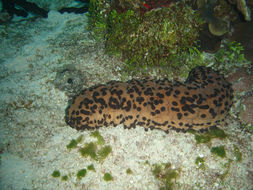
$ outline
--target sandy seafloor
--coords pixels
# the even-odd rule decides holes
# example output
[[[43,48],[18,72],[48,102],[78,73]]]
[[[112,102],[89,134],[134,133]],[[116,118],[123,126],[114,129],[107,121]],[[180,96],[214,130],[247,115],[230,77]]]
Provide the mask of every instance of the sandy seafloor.
[[[143,128],[137,125],[136,129],[126,130],[121,125],[117,127],[103,127],[99,129],[100,134],[104,137],[106,144],[112,146],[112,152],[102,163],[81,156],[77,149],[67,150],[66,146],[69,142],[82,134],[84,138],[83,143],[97,141],[90,135],[90,131],[81,132],[71,128],[64,121],[65,110],[69,99],[67,90],[71,89],[65,75],[68,71],[74,81],[79,79],[82,85],[73,85],[72,88],[82,88],[112,80],[121,80],[120,61],[105,54],[102,47],[98,45],[89,37],[89,33],[86,28],[87,24],[87,15],[61,14],[51,11],[47,19],[32,19],[16,22],[1,26],[0,37],[0,142],[1,153],[0,190],[45,189],[90,189],[116,190],[131,189],[158,189],[162,184],[152,175],[151,165],[155,163],[171,163],[173,168],[180,172],[173,189],[217,189],[251,190],[253,186],[253,173],[252,136],[241,129],[238,123],[232,117],[227,118],[228,125],[219,126],[229,135],[225,140],[214,139],[208,144],[196,144],[193,134],[177,133],[173,131],[166,135],[163,131],[156,130],[145,132]],[[211,154],[210,147],[225,145],[227,157],[223,159]],[[88,171],[85,177],[79,180],[75,177],[78,170],[85,168],[90,164],[94,164],[96,172]],[[70,179],[66,181],[50,176],[54,170],[59,170],[62,175],[68,175]],[[197,156],[205,158],[205,169],[203,170],[194,163]],[[234,152],[234,145],[238,146],[242,154],[242,161],[237,163]],[[111,173],[113,181],[105,182],[103,178],[105,172]],[[128,167],[132,170],[133,174],[126,174]],[[76,68],[79,72],[72,71]],[[59,77],[62,72],[64,77]],[[73,89],[77,92],[81,89]]]

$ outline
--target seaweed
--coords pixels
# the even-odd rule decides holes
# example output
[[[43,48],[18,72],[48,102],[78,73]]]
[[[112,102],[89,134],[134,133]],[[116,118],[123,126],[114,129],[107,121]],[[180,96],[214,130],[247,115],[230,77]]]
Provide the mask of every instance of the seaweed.
[[[170,163],[167,163],[163,164],[154,164],[152,168],[152,172],[155,178],[162,182],[162,187],[160,187],[160,190],[169,190],[173,189],[173,187],[175,183],[175,181],[178,176],[178,171],[174,169],[171,168],[171,164]]]
[[[108,181],[112,181],[113,179],[112,175],[109,173],[105,173],[103,179],[108,182]]]
[[[76,175],[78,179],[80,179],[86,176],[87,170],[86,169],[82,169],[78,171]]]
[[[133,174],[133,172],[129,167],[126,171],[127,174]]]
[[[83,148],[82,148],[79,150],[82,156],[86,157],[90,157],[95,160],[97,160],[97,145],[95,143],[91,142],[90,143],[86,143]]]
[[[88,166],[87,169],[91,171],[95,171],[94,165],[92,164]]]
[[[222,139],[226,138],[227,136],[223,130],[218,128],[213,128],[211,129],[205,133],[203,134],[197,134],[196,135],[194,131],[193,134],[195,134],[195,135],[195,139],[197,144],[204,143],[209,143],[213,138],[217,138]]]
[[[79,142],[80,143],[82,140],[83,136],[81,135],[76,139],[72,139],[68,145],[66,146],[68,150],[71,150],[72,148],[76,148]]]
[[[211,153],[212,153],[222,158],[226,157],[226,152],[224,146],[218,146],[216,147],[212,147],[211,149]]]
[[[136,70],[144,69],[147,67],[154,66],[171,67],[181,71],[198,64],[204,64],[200,58],[201,53],[194,47],[197,38],[202,27],[203,22],[199,14],[195,11],[183,1],[177,2],[165,1],[164,3],[151,1],[145,3],[150,4],[152,8],[148,9],[143,8],[143,2],[138,0],[120,1],[120,3],[106,0],[91,0],[89,11],[89,27],[95,39],[99,41],[104,40],[107,53],[119,56],[127,63],[127,69],[132,71]],[[188,66],[190,67],[185,67],[186,60],[189,61]]]
[[[60,177],[60,171],[58,170],[54,170],[52,174],[51,173],[52,177],[56,178],[59,177]]]
[[[242,153],[241,153],[239,148],[235,145],[233,145],[235,158],[237,162],[241,162],[242,158]]]
[[[100,135],[99,131],[94,131],[96,132],[92,132],[91,135],[92,137],[97,138],[97,144],[100,145],[104,145],[105,143],[104,138]]]
[[[199,168],[204,170],[205,168],[204,162],[205,162],[204,158],[202,157],[200,157],[198,156],[195,161],[195,163],[198,167]]]
[[[98,160],[101,161],[105,159],[111,152],[112,150],[111,146],[107,145],[98,150],[97,154],[98,156]]]
[[[68,179],[68,177],[69,176],[65,175],[61,177],[62,181],[67,181]]]

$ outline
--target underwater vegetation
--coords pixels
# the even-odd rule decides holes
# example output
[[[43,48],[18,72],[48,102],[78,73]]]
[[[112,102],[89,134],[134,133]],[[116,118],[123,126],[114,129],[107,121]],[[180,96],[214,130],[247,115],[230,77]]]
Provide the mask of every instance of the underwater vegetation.
[[[87,170],[86,169],[82,169],[78,171],[77,174],[77,178],[80,179],[86,176]]]
[[[227,137],[227,136],[223,130],[218,128],[214,128],[212,129],[211,129],[205,133],[201,134],[197,134],[196,132],[195,137],[195,139],[197,144],[203,143],[207,143],[211,141],[211,139],[216,138],[223,139]]]
[[[54,178],[59,177],[60,177],[60,171],[58,170],[54,170],[52,174],[52,177],[56,177]]]
[[[171,168],[171,164],[169,163],[165,163],[163,164],[154,164],[152,168],[152,172],[155,178],[159,180],[161,183],[160,190],[169,190],[173,189],[174,184],[178,176],[178,171],[174,169]]]
[[[214,55],[214,57],[215,67],[224,72],[224,74],[228,74],[232,72],[235,72],[236,69],[242,67],[253,67],[249,64],[251,63],[247,60],[246,59],[243,52],[244,50],[242,45],[241,44],[234,41],[224,44]]]
[[[218,146],[216,147],[212,147],[211,149],[211,153],[212,153],[222,158],[226,157],[226,152],[224,146]]]
[[[110,146],[108,145],[101,147],[103,148],[98,149],[97,145],[94,143],[93,142],[85,144],[83,148],[80,149],[80,151],[81,155],[85,157],[89,157],[93,159],[93,160],[100,161],[104,160],[111,152],[112,151]]]
[[[195,163],[197,166],[199,168],[204,170],[205,168],[204,162],[206,161],[203,159],[205,158],[201,157],[198,156],[195,161]]]
[[[91,0],[90,5],[89,29],[91,29],[96,39],[105,39],[106,47],[107,52],[115,55],[119,55],[130,65],[136,65],[140,67],[151,66],[166,66],[170,64],[175,56],[187,51],[194,43],[197,38],[202,22],[197,12],[183,2],[173,2],[165,6],[157,7],[147,11],[140,11],[143,7],[141,1],[126,1],[125,3],[121,1],[121,4],[111,4],[107,1],[99,0]]]
[[[105,160],[107,157],[112,151],[112,150],[111,146],[107,145],[105,145],[105,141],[98,131],[90,132],[90,136],[98,140],[95,142],[83,143],[83,135],[81,135],[77,138],[76,139],[72,139],[66,146],[67,150],[70,151],[73,149],[78,149],[82,159],[85,158],[89,157],[93,160],[101,162]],[[86,176],[88,172],[96,172],[94,164],[90,164],[85,168],[83,168],[77,171],[74,176],[75,177],[79,180],[80,180]],[[61,177],[62,182],[63,181],[67,181],[68,179],[73,177],[73,173],[70,173],[66,175],[61,176],[61,174],[59,170],[54,170],[51,175],[52,177],[57,178]],[[105,181],[109,181],[113,180],[113,178],[110,173],[105,173],[103,177]]]
[[[129,1],[90,0],[88,28],[97,42],[105,44],[106,52],[111,55],[118,56],[124,61],[123,70],[133,75],[138,73],[146,74],[151,68],[168,77],[187,77],[188,71],[197,66],[211,66],[218,70],[222,70],[226,75],[240,67],[247,67],[250,63],[244,58],[243,49],[240,43],[223,41],[220,50],[212,56],[206,56],[204,52],[201,52],[198,43],[200,32],[205,24],[211,23],[217,24],[217,18],[234,18],[230,15],[233,5],[226,8],[224,1],[172,1],[160,1],[158,0],[152,1],[129,0]],[[198,5],[196,9],[191,8],[197,3]],[[230,28],[226,28],[226,33]]]
[[[91,135],[92,137],[97,138],[97,144],[100,145],[104,145],[105,143],[104,139],[100,134],[98,131],[94,131],[96,132],[92,132]]]
[[[82,142],[83,136],[81,135],[76,139],[72,139],[68,145],[66,146],[68,150],[71,150],[72,148],[76,148],[78,144],[78,143]]]
[[[126,171],[127,174],[133,174],[133,172],[129,167]]]
[[[112,175],[109,173],[105,173],[103,179],[106,181],[112,181],[113,179]]]

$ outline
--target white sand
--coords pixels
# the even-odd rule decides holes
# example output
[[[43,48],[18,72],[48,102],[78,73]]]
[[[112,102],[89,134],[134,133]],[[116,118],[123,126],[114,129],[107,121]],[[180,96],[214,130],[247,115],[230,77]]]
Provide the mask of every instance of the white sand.
[[[120,80],[120,62],[104,54],[102,47],[97,45],[89,38],[89,34],[86,29],[87,21],[86,15],[64,14],[64,15],[51,11],[48,19],[41,19],[19,22],[0,27],[0,145],[1,157],[0,190],[45,189],[101,189],[105,190],[142,189],[159,189],[159,181],[154,178],[151,171],[151,164],[158,163],[171,163],[173,168],[178,170],[179,176],[176,181],[175,189],[236,189],[245,190],[253,188],[253,174],[252,135],[240,131],[239,124],[231,119],[228,126],[221,126],[229,136],[226,140],[213,139],[211,143],[197,145],[192,134],[177,133],[173,131],[168,134],[158,130],[145,132],[142,127],[124,131],[123,126],[113,127],[105,127],[98,130],[104,138],[107,145],[111,145],[113,151],[102,163],[81,157],[77,149],[67,150],[66,145],[81,134],[85,137],[82,144],[96,140],[90,136],[90,131],[79,132],[66,125],[64,119],[65,111],[69,97],[62,91],[55,87],[53,82],[59,69],[65,65],[71,64],[84,74],[83,87],[90,86],[112,80]],[[223,159],[211,154],[210,147],[224,145],[227,152],[227,157]],[[76,174],[78,170],[85,168],[90,164],[94,164],[96,172],[88,171],[85,178],[77,181]],[[241,162],[236,162],[233,150],[233,145],[239,146],[243,156]],[[62,175],[68,175],[69,179],[65,182],[58,178],[53,178],[51,175],[54,170],[59,170]],[[205,158],[205,170],[199,169],[194,160],[199,156]],[[111,173],[114,179],[110,182],[104,182],[103,175],[107,172]],[[125,174],[128,167],[132,170],[133,174]],[[227,172],[225,178],[220,177]],[[230,162],[230,167],[225,166]],[[147,160],[150,164],[145,164]]]

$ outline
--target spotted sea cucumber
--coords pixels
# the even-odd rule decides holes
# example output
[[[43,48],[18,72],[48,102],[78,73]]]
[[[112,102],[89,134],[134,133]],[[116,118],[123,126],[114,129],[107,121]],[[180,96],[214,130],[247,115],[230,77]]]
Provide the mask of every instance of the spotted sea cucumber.
[[[198,66],[190,71],[188,78],[183,84],[177,81],[171,82],[167,79],[159,80],[131,80],[127,82],[111,81],[105,84],[94,86],[84,90],[72,99],[72,103],[67,107],[65,121],[72,127],[78,130],[87,129],[96,129],[103,126],[107,126],[111,124],[115,126],[123,123],[125,128],[131,128],[137,125],[143,126],[145,130],[152,129],[160,129],[167,132],[171,129],[184,132],[190,129],[202,132],[216,125],[225,118],[232,104],[233,96],[233,92],[232,85],[226,81],[224,77],[217,72],[208,67]]]

